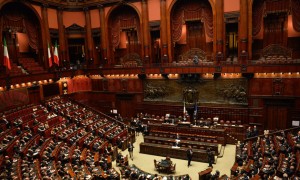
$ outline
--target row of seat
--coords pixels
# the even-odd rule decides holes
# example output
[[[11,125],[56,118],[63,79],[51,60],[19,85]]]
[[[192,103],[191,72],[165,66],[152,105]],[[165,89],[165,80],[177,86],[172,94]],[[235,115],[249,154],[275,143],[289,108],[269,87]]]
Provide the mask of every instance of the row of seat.
[[[300,153],[298,143],[299,145],[299,135],[294,135],[289,131],[280,131],[273,133],[266,133],[262,136],[258,138],[253,138],[242,143],[237,145],[237,155],[236,162],[231,169],[231,179],[243,179],[247,178],[254,179],[296,179],[300,177]]]
[[[107,165],[110,158],[114,159],[116,149],[111,147],[112,140],[108,138],[111,133],[113,137],[124,136],[128,136],[127,131],[124,126],[118,125],[114,121],[108,120],[104,118],[95,112],[74,102],[57,97],[46,102],[47,109],[41,105],[37,105],[30,107],[25,107],[14,112],[8,113],[4,116],[10,117],[9,122],[10,129],[4,129],[1,133],[0,140],[3,154],[0,158],[0,178],[8,179],[12,178],[23,179],[37,178],[38,179],[50,178],[54,179],[75,178],[82,178],[91,179],[97,177],[119,177],[118,173]],[[110,133],[103,132],[108,136],[99,137],[91,127],[95,127],[95,123],[104,121],[104,125],[113,123],[116,125],[111,129],[106,130]],[[63,117],[56,112],[62,112],[58,109],[54,113],[54,106],[63,107],[62,103],[66,107],[74,107],[66,113]],[[82,164],[82,152],[86,148],[86,156],[91,156],[95,157],[94,161]],[[73,133],[67,134],[64,139],[58,139],[59,135],[73,127]],[[7,146],[2,146],[4,139],[8,140]],[[100,148],[94,148],[93,144],[99,144]],[[81,114],[93,114],[85,117]],[[6,127],[6,124],[1,124],[1,127]],[[77,115],[82,118],[76,120]],[[93,121],[87,121],[90,117]],[[93,159],[90,157],[86,157],[86,159]],[[85,124],[80,122],[85,120]],[[66,116],[71,114],[75,116]]]
[[[45,71],[43,67],[38,64],[40,63],[34,62],[36,61],[32,58],[21,58],[20,57],[19,62],[29,73],[34,74],[44,73],[48,71]]]

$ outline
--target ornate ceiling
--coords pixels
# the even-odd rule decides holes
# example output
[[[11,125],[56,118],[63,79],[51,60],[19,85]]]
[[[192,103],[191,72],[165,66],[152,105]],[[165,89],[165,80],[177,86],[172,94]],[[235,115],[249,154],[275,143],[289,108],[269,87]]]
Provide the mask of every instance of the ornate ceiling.
[[[107,5],[116,3],[123,2],[123,0],[30,0],[32,3],[37,4],[41,4],[46,5],[52,7],[60,7],[66,9],[74,9],[91,8],[96,7],[100,5]]]

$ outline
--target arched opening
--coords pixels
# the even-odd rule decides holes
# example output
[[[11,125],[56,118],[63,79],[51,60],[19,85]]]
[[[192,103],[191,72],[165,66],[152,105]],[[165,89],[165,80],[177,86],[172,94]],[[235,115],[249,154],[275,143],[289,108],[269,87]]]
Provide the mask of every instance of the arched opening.
[[[136,11],[132,7],[125,5],[121,5],[112,11],[109,17],[108,22],[108,26],[110,57],[109,64],[120,65],[137,65],[141,64],[141,47],[140,22],[139,17]],[[134,59],[134,61],[131,60]]]
[[[26,66],[27,62],[34,63],[38,66],[42,65],[43,57],[41,32],[41,28],[39,20],[35,13],[28,7],[21,3],[17,2],[11,2],[4,5],[1,10],[1,20],[3,23],[2,35],[6,40],[8,48],[9,55],[12,62],[16,64]],[[41,72],[43,67],[40,67]]]
[[[202,1],[193,0],[191,1],[186,1],[182,0],[175,3],[172,9],[170,18],[171,24],[171,30],[173,47],[174,57],[174,61],[187,61],[185,54],[189,54],[189,51],[193,50],[196,55],[198,50],[201,52],[205,52],[204,59],[210,59],[211,54],[213,50],[213,44],[212,40],[213,36],[213,15],[211,6],[208,0]]]
[[[271,60],[274,60],[278,57],[290,58],[291,57],[286,57],[285,53],[280,54],[281,51],[286,51],[283,49],[288,47],[288,15],[290,7],[290,2],[281,0],[280,1],[262,0],[254,0],[252,6],[252,29],[253,41],[252,45],[253,53],[253,59],[262,59],[267,61],[271,61],[268,63],[276,63]],[[272,46],[274,48],[269,48]]]

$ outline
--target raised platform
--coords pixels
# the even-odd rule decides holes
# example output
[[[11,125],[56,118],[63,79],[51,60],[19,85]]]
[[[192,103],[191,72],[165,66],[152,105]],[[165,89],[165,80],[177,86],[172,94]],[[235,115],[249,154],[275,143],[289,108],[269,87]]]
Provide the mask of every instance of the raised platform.
[[[140,146],[140,153],[155,155],[165,157],[167,156],[172,158],[183,159],[187,159],[187,157],[186,152],[188,148],[181,147],[179,148],[172,148],[172,146],[168,145],[163,145],[151,143],[141,143]],[[208,159],[206,150],[194,149],[193,150],[193,156],[192,161],[204,162],[208,162]]]

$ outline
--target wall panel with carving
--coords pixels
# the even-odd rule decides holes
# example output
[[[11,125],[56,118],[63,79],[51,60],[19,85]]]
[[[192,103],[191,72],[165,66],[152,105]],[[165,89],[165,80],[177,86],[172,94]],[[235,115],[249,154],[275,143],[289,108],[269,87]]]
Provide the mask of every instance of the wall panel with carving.
[[[252,96],[271,96],[275,95],[288,96],[300,96],[300,90],[299,92],[300,84],[300,79],[296,78],[258,78],[254,79],[251,79],[249,85],[249,95]]]
[[[248,105],[248,86],[247,88],[248,81],[244,77],[239,79],[201,79],[193,82],[189,81],[175,80],[144,80],[144,101],[161,102],[183,102],[183,94],[184,90],[189,89],[196,89],[198,92],[198,103],[227,104],[231,104]]]

